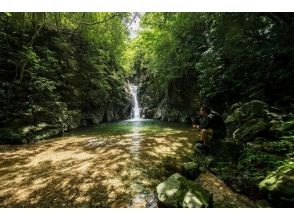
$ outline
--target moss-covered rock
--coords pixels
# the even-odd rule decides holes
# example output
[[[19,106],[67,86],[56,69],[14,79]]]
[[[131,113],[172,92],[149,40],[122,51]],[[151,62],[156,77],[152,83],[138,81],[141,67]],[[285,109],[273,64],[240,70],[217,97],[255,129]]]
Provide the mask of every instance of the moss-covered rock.
[[[271,202],[276,206],[281,207],[287,206],[288,207],[293,207],[294,201],[294,158],[287,160],[280,166],[275,170],[269,173],[264,180],[262,180],[259,184],[260,189],[267,192],[269,197],[268,197]]]
[[[189,179],[193,180],[194,179],[200,174],[200,171],[199,164],[195,162],[188,162],[183,164],[183,175]]]
[[[233,138],[238,142],[246,142],[251,140],[259,135],[264,134],[267,132],[270,126],[264,119],[256,118],[257,119],[252,119],[246,122],[239,128],[233,133]]]
[[[195,183],[186,179],[186,178],[177,173],[176,173],[171,176],[165,181],[159,184],[156,189],[157,189],[158,198],[165,206],[172,207],[198,208],[205,207],[212,207],[212,194]]]
[[[261,101],[257,100],[253,100],[244,104],[240,107],[240,112],[241,112],[246,115],[246,119],[257,118],[263,118],[266,116],[268,108],[267,104]]]
[[[242,105],[239,103],[233,104],[229,112],[229,114],[225,121],[227,123],[232,123],[239,124],[249,119],[258,118],[266,118],[266,115],[268,111],[268,107],[267,104],[261,101],[257,100],[253,100],[251,101],[246,103]]]
[[[229,112],[228,116],[226,117],[225,122],[227,126],[228,134],[228,136],[232,136],[233,133],[239,128],[249,121],[253,119],[258,119],[262,120],[262,119],[266,121],[268,119],[268,115],[269,109],[266,103],[263,102],[258,100],[252,100],[252,101],[245,103],[242,105],[241,103],[237,103],[233,105]]]

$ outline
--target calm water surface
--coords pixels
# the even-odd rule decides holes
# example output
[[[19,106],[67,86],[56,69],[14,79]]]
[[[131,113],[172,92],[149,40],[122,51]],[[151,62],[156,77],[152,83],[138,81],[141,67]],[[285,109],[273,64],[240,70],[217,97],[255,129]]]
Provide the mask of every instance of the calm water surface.
[[[192,144],[198,134],[196,130],[187,125],[147,120],[141,121],[126,121],[115,123],[102,124],[94,127],[76,130],[62,137],[52,139],[34,144],[17,146],[0,146],[0,207],[127,207],[130,200],[138,193],[155,191],[156,185],[181,167],[182,162],[187,161],[192,152]]]

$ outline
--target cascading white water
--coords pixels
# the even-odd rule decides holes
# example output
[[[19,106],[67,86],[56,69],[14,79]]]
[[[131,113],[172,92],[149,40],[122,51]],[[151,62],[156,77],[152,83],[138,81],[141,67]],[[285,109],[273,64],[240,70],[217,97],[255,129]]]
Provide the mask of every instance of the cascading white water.
[[[137,86],[136,86],[132,84],[129,85],[133,101],[132,112],[132,118],[135,119],[140,119],[140,109],[137,97]]]

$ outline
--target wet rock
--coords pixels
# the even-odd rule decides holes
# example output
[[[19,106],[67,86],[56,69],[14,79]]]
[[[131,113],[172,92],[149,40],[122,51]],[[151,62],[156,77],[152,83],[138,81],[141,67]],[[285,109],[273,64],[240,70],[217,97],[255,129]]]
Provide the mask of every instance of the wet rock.
[[[206,207],[212,207],[212,194],[203,188],[199,185],[189,180],[177,173],[176,173],[171,176],[165,181],[161,183],[156,187],[159,201],[163,203],[165,206],[172,207],[197,208]]]

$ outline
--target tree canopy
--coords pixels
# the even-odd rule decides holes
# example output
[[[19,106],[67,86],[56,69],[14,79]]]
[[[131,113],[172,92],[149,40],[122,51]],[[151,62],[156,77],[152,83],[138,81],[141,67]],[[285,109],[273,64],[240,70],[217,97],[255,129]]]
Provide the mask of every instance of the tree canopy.
[[[294,48],[293,33],[294,17],[292,13],[145,13],[141,21],[142,30],[134,43],[135,53],[134,67],[138,73],[142,67],[146,67],[148,71],[161,90],[165,89],[176,81],[181,79],[188,78],[190,83],[194,83],[195,91],[200,97],[232,103],[241,100],[258,98],[272,103],[277,102],[293,93],[293,64]]]

